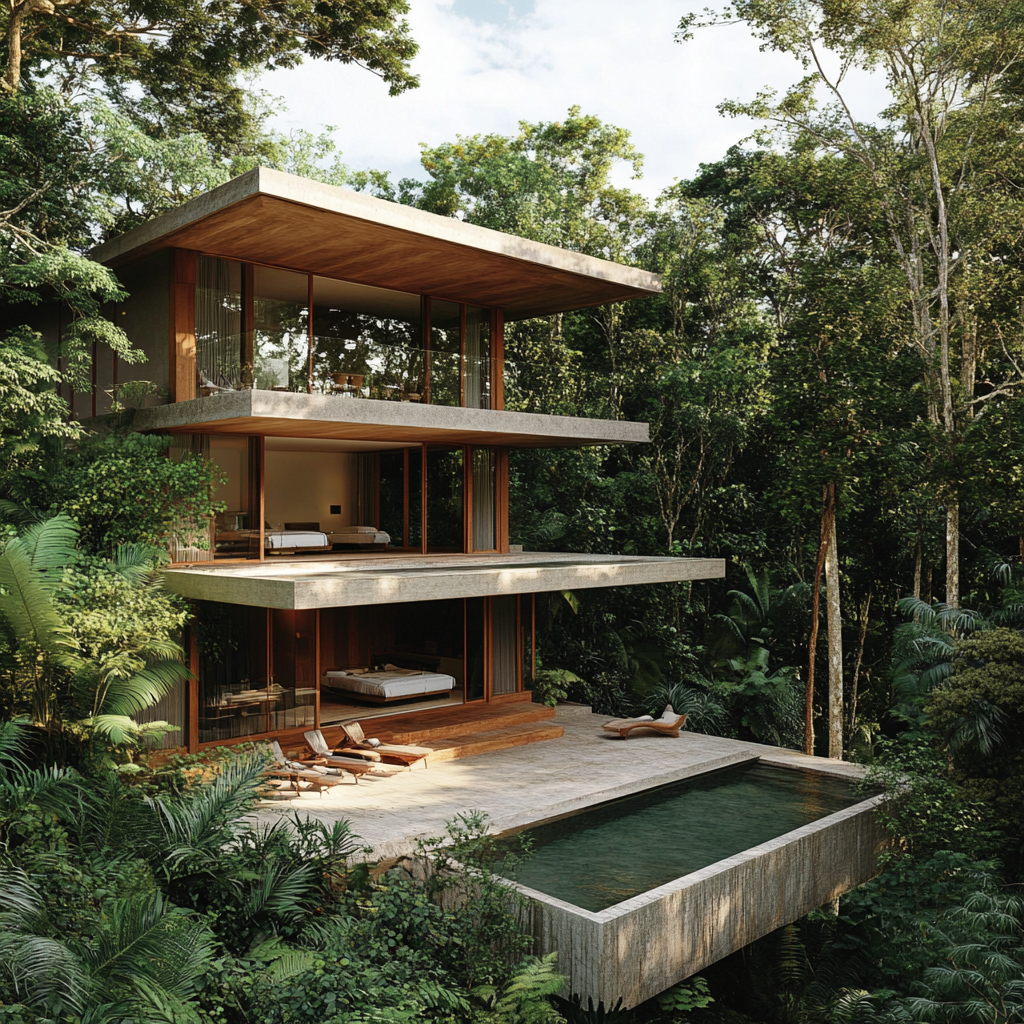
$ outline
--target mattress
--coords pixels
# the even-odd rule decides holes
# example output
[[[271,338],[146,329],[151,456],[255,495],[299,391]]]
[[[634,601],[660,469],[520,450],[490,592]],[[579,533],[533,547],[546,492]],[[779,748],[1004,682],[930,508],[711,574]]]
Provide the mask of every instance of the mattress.
[[[268,531],[264,538],[264,547],[268,550],[288,549],[301,547],[314,548],[327,548],[331,545],[326,534],[321,532],[307,531]]]
[[[331,533],[327,535],[331,543],[350,544],[390,544],[390,535],[386,532],[360,528],[358,530],[352,529],[346,529]]]
[[[453,690],[455,681],[452,676],[441,673],[391,668],[383,671],[362,671],[332,670],[324,674],[322,685],[353,693],[386,699],[415,696]]]

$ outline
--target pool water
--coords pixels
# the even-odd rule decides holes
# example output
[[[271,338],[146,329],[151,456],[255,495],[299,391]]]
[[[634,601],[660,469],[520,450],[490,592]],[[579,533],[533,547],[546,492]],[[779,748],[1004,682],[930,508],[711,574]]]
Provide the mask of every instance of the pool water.
[[[503,873],[522,884],[595,913],[656,887],[778,837],[865,799],[845,779],[753,763],[709,773],[612,801],[560,819],[523,830],[532,843],[532,852],[526,861]],[[502,841],[515,851],[519,845],[514,836]]]

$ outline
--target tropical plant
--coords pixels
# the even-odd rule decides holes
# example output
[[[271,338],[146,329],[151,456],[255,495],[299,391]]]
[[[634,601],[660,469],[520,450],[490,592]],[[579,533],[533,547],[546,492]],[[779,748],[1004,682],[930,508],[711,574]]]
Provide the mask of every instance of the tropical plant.
[[[167,636],[151,636],[132,645],[117,641],[84,649],[58,607],[58,591],[65,582],[68,565],[77,561],[77,528],[67,516],[58,516],[24,529],[22,534],[9,540],[0,556],[0,619],[4,632],[3,664],[11,693],[25,693],[28,713],[37,725],[51,732],[64,728],[117,745],[138,743],[143,736],[166,726],[165,722],[141,726],[133,718],[188,678],[180,647]],[[154,569],[151,553],[137,547],[121,551],[110,567],[134,585],[149,577]]]
[[[728,715],[726,706],[717,695],[684,683],[661,685],[646,696],[645,706],[648,714],[660,715],[668,704],[677,712],[687,716],[685,727],[688,731],[721,736],[721,731],[726,724]]]

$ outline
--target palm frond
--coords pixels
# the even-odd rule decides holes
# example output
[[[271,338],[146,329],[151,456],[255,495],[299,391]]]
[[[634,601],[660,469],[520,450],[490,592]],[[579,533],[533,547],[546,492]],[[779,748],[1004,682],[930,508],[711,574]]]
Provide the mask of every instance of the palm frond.
[[[251,753],[228,762],[211,783],[198,787],[172,802],[154,801],[161,814],[162,834],[162,855],[171,867],[178,861],[205,850],[219,851],[225,840],[225,829],[249,812],[263,785],[263,772],[269,760],[269,754]]]
[[[27,553],[35,570],[40,573],[51,587],[59,581],[59,575],[67,564],[77,556],[78,527],[71,518],[61,513],[52,518],[28,527],[19,539]]]
[[[26,718],[18,718],[11,720],[0,721],[0,766],[19,767],[24,767],[24,759],[28,754],[30,746],[31,734],[31,722]]]
[[[32,646],[63,662],[77,648],[68,628],[60,619],[51,601],[50,590],[45,583],[45,578],[35,567],[30,549],[23,539],[17,538],[9,543],[0,558],[0,615],[7,619],[19,643]]]
[[[104,714],[118,716],[130,716],[135,715],[151,707],[172,691],[180,683],[187,682],[190,677],[189,669],[179,660],[165,659],[151,664],[127,678],[115,677],[109,680],[104,697],[98,709]]]
[[[170,995],[182,998],[193,993],[199,980],[212,963],[213,938],[208,929],[171,905],[158,890],[143,896],[109,901],[105,906],[106,923],[90,944],[82,948],[80,956],[90,969],[94,984],[123,986],[133,990],[140,980],[151,983]]]
[[[317,881],[314,866],[309,864],[274,863],[266,868],[238,908],[238,925],[268,918],[291,922],[300,919],[317,896]]]
[[[9,975],[20,998],[28,1005],[36,1009],[48,1009],[63,1017],[64,1010],[76,1012],[80,1009],[87,982],[81,962],[63,942],[38,932],[46,929],[42,898],[25,871],[0,864],[0,905],[4,910],[0,915],[0,968]]]
[[[955,753],[966,748],[973,748],[987,758],[1004,740],[1004,730],[1009,721],[1007,714],[998,706],[987,700],[978,699],[971,702],[969,713],[960,716],[956,719],[948,739],[950,751]]]
[[[139,586],[145,586],[160,582],[159,569],[168,563],[169,555],[165,549],[140,543],[126,543],[118,547],[111,562],[112,568],[131,582]]]

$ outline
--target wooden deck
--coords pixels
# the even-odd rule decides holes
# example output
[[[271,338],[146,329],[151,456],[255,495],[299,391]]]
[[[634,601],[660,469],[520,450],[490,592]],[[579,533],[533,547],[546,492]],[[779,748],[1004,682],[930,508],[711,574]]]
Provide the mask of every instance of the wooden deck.
[[[409,713],[387,719],[370,720],[363,726],[367,734],[388,743],[422,746],[432,750],[425,762],[445,761],[503,750],[541,741],[560,738],[565,730],[555,722],[555,709],[530,702],[528,693],[516,699],[495,703],[474,702],[453,707],[444,707]],[[289,753],[300,754],[305,744],[301,730],[290,730],[279,737],[283,746]],[[330,745],[340,744],[344,738],[340,728],[328,726],[322,730]]]

